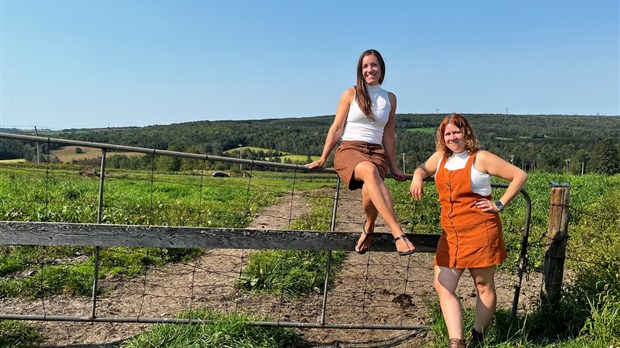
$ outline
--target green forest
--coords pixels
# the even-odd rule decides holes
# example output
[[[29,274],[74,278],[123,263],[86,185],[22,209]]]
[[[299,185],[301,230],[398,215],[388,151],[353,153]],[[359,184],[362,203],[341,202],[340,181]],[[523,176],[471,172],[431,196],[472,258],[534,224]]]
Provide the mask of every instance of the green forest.
[[[566,172],[575,174],[590,173],[614,174],[620,172],[620,160],[618,156],[620,129],[620,116],[542,115],[472,114],[465,114],[472,124],[483,148],[495,153],[527,171]],[[58,131],[39,131],[39,135],[61,138],[187,152],[240,157],[250,159],[280,162],[283,152],[305,156],[320,156],[325,138],[334,115],[309,117],[234,121],[201,121],[142,127],[92,129],[73,129]],[[401,168],[405,163],[405,169],[412,169],[431,154],[434,150],[434,131],[445,114],[398,114],[396,120],[396,152]],[[37,155],[33,146],[12,141],[0,140],[0,159],[24,158],[31,160]],[[137,168],[146,166],[147,162],[138,158],[118,158],[110,161],[110,166],[121,166]],[[179,170],[181,165],[168,164],[167,170]],[[260,148],[265,150],[254,151],[246,147]],[[21,132],[4,128],[4,132]]]

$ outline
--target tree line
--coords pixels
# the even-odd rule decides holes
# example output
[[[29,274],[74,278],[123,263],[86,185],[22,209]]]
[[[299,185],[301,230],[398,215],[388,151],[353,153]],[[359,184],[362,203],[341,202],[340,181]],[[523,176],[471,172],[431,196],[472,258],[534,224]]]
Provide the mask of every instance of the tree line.
[[[483,148],[492,152],[528,171],[535,170],[550,172],[569,172],[577,174],[584,172],[615,174],[620,172],[619,144],[620,128],[620,116],[470,114],[465,114],[472,124]],[[44,135],[60,138],[225,156],[239,157],[239,150],[243,158],[259,160],[282,161],[281,153],[286,152],[310,157],[321,155],[325,137],[333,120],[333,115],[308,117],[235,121],[201,121],[142,127],[92,129],[74,129],[52,132]],[[445,115],[437,114],[398,114],[396,118],[396,152],[400,167],[404,165],[409,173],[433,152],[435,147],[434,131]],[[18,144],[14,141],[1,140],[0,145],[0,159],[15,158],[25,158],[31,160],[36,156],[32,144]],[[123,165],[132,168],[148,167],[154,165],[147,160],[119,156],[108,165]],[[184,170],[201,164],[180,160],[160,160],[159,168],[169,170]],[[248,149],[234,150],[249,146],[261,148],[266,150],[254,151]],[[326,166],[332,166],[333,155]]]

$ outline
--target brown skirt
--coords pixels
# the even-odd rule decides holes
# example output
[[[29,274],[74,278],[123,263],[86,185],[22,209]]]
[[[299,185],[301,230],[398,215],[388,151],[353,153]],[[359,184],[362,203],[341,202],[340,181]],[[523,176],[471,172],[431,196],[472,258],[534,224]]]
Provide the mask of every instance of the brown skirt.
[[[366,161],[370,161],[376,166],[381,178],[384,180],[389,167],[387,156],[382,146],[378,144],[372,144],[360,141],[342,141],[337,150],[334,159],[334,167],[342,181],[344,181],[350,190],[362,189],[363,181],[353,179],[355,167],[360,163]]]

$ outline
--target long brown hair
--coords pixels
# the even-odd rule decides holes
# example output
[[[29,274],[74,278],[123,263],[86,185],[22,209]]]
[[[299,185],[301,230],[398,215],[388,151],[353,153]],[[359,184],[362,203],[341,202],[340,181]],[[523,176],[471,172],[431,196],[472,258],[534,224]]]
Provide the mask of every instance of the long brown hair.
[[[463,115],[456,113],[452,113],[444,118],[438,128],[436,134],[436,151],[442,152],[445,158],[450,157],[453,153],[447,146],[445,142],[444,134],[447,124],[453,124],[459,128],[463,134],[463,136],[468,154],[472,154],[480,149],[480,146],[471,126],[467,120]]]
[[[376,50],[372,49],[368,49],[361,54],[358,61],[357,70],[357,80],[355,88],[356,94],[356,101],[360,107],[361,110],[364,114],[370,121],[374,121],[372,102],[369,97],[365,82],[364,77],[362,73],[362,64],[363,58],[370,55],[374,55],[378,60],[381,71],[381,76],[379,80],[379,84],[382,84],[385,76],[385,63],[380,53]]]

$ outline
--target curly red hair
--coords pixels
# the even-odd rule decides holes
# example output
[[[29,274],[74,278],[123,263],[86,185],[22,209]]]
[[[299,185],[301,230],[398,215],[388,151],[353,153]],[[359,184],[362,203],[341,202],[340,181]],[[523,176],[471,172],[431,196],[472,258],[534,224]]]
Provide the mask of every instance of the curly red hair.
[[[479,150],[480,146],[471,126],[467,120],[463,115],[456,113],[452,113],[444,118],[438,128],[436,134],[436,151],[442,152],[446,158],[452,155],[453,153],[447,146],[445,142],[444,134],[447,124],[453,124],[461,130],[463,134],[467,152],[471,154]]]

